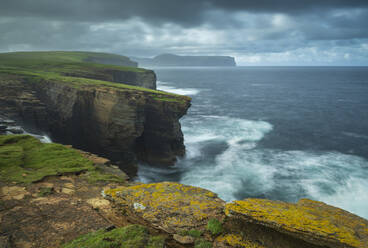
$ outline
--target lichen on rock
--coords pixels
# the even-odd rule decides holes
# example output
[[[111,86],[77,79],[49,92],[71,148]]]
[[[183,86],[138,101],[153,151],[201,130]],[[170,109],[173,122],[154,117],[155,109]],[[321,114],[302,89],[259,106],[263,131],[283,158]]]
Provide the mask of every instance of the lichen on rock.
[[[239,219],[246,223],[253,223],[258,225],[262,225],[280,232],[305,241],[314,245],[325,246],[333,248],[342,247],[355,247],[364,248],[368,247],[368,221],[348,212],[321,202],[304,199],[295,204],[278,201],[274,201],[263,199],[246,199],[242,201],[236,201],[226,205],[226,214],[232,218]]]
[[[181,231],[199,228],[204,230],[209,219],[214,218],[221,219],[224,217],[223,213],[224,201],[218,198],[217,195],[207,190],[196,187],[188,186],[177,183],[169,182],[144,184],[108,190],[104,192],[110,199],[113,199],[116,204],[127,211],[147,221],[154,226],[159,228],[169,233],[180,233]]]

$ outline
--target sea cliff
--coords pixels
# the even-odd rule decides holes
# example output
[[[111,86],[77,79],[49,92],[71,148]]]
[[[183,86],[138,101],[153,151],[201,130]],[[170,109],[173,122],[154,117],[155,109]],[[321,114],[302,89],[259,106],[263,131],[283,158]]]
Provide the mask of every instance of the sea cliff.
[[[186,112],[190,105],[191,98],[154,90],[156,86],[156,78],[153,71],[130,67],[113,66],[66,60],[64,57],[68,58],[81,55],[72,53],[62,54],[48,52],[41,55],[29,53],[0,54],[0,113],[19,122],[29,130],[37,129],[49,134],[54,141],[99,154],[119,163],[123,168],[136,164],[139,159],[150,164],[169,165],[173,164],[178,156],[184,155],[185,149],[179,120]]]

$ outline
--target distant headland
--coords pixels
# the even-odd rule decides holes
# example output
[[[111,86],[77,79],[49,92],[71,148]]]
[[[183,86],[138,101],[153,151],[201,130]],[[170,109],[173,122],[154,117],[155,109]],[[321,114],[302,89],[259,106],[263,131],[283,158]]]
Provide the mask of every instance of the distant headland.
[[[228,56],[181,56],[173,54],[162,54],[156,56],[152,58],[147,58],[131,57],[131,59],[137,62],[140,67],[151,66],[236,66],[236,63],[234,57]]]

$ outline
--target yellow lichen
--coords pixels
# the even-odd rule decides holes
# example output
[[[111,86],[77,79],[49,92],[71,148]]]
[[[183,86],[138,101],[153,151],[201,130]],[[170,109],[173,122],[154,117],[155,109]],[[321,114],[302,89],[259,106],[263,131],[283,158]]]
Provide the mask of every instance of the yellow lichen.
[[[364,236],[364,228],[368,228],[368,221],[340,209],[329,206],[323,203],[306,199],[303,199],[296,204],[274,201],[263,199],[247,199],[243,201],[236,201],[226,205],[225,212],[228,215],[237,215],[244,216],[248,219],[252,219],[264,225],[292,233],[297,233],[307,239],[310,237],[320,237],[321,239],[333,241],[333,240],[356,247],[368,247],[361,238]],[[367,238],[366,232],[364,237]]]
[[[228,234],[221,236],[216,239],[216,242],[224,243],[229,245],[233,247],[250,248],[264,248],[264,246],[258,244],[250,241],[248,240],[244,240],[240,235],[236,234]]]
[[[146,219],[161,226],[166,226],[178,228],[196,227],[201,225],[205,226],[209,218],[223,215],[224,202],[217,198],[215,194],[207,190],[196,187],[183,185],[178,183],[170,182],[162,182],[164,183],[141,184],[128,187],[124,187],[111,190],[106,190],[105,194],[110,196],[118,203],[122,203],[122,206],[127,206],[137,214]],[[135,202],[147,207],[144,209],[133,209],[132,206]]]

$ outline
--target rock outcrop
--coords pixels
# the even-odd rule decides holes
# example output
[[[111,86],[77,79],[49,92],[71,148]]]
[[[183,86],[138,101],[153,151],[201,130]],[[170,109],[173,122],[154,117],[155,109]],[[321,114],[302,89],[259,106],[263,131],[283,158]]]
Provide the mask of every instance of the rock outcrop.
[[[142,184],[134,186],[112,189],[104,192],[115,204],[124,209],[128,216],[136,216],[140,217],[151,225],[164,231],[173,234],[179,234],[184,231],[194,229],[201,230],[205,230],[208,220],[212,218],[223,220],[223,209],[225,202],[220,199],[212,192],[196,187],[188,186],[177,183],[164,182],[162,183]]]
[[[260,199],[247,199],[226,204],[213,193],[203,189],[174,183],[164,182],[166,183],[140,184],[135,186],[123,187],[105,191],[106,197],[113,202],[115,206],[123,212],[125,216],[133,216],[141,218],[144,223],[174,235],[174,239],[182,243],[197,241],[202,239],[212,243],[214,247],[291,248],[320,248],[324,247],[335,248],[368,248],[368,221],[364,219],[345,211],[323,203],[306,199],[301,200],[296,204]]]
[[[353,247],[365,248],[368,247],[368,221],[355,215],[341,209],[333,207],[321,202],[304,199],[295,204],[263,199],[246,199],[242,201],[236,201],[226,205],[226,213],[230,218],[232,225],[231,230],[239,233],[239,230],[248,231],[248,238],[255,240],[260,240],[265,247],[283,248],[288,247],[328,247],[332,248]]]

